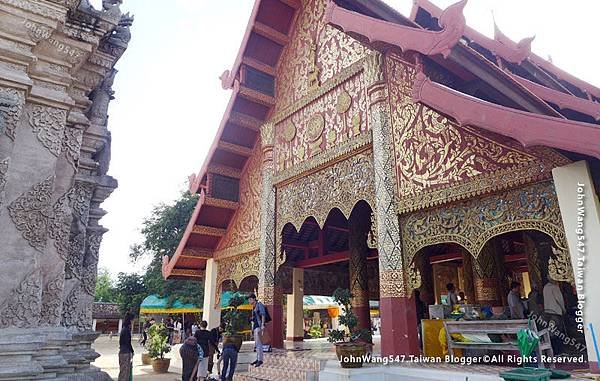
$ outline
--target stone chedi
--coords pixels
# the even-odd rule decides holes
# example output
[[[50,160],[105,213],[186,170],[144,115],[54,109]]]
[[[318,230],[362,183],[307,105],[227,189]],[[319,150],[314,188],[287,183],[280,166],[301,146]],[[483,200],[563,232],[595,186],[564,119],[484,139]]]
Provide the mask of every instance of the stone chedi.
[[[120,0],[103,1],[102,10],[95,10],[87,0],[0,0],[0,193],[0,380],[102,380],[111,378],[90,364],[98,355],[90,346],[97,336],[92,330],[92,306],[97,270],[99,248],[106,229],[98,223],[105,213],[99,206],[117,186],[117,180],[107,175],[110,158],[110,133],[107,128],[109,102],[113,97],[112,85],[116,72],[114,65],[124,52],[131,37],[129,29],[134,18],[120,11]]]

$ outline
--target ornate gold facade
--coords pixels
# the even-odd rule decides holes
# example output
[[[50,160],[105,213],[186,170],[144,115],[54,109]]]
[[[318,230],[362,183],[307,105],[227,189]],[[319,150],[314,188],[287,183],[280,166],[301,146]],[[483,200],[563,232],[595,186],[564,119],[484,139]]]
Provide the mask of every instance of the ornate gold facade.
[[[405,260],[408,264],[413,261],[415,254],[424,247],[437,244],[453,242],[462,246],[477,259],[484,246],[491,238],[504,233],[522,230],[536,230],[545,233],[551,237],[559,250],[557,256],[566,256],[566,240],[555,191],[552,182],[541,182],[520,188],[478,198],[474,198],[449,205],[420,211],[401,217],[402,235]],[[557,273],[570,271],[568,266],[561,266]],[[566,259],[562,258],[555,263],[564,263]],[[562,275],[563,279],[572,278],[568,275]],[[475,271],[480,267],[474,266]]]
[[[569,161],[552,150],[543,148],[525,149],[516,141],[469,126],[462,126],[424,105],[412,102],[412,88],[416,73],[416,68],[399,58],[393,56],[387,59],[387,67],[391,106],[399,199],[398,206],[399,213],[424,208],[513,187],[536,181],[551,179],[551,168],[565,164]]]

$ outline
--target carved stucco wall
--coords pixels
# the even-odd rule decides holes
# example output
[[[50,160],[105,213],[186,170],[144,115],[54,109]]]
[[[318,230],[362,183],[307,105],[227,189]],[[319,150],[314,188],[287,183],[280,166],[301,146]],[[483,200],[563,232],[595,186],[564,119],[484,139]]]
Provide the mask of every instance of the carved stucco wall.
[[[108,105],[113,94],[111,87],[116,72],[112,67],[124,52],[131,36],[128,29],[133,19],[121,13],[118,2],[104,2],[102,10],[94,10],[88,3],[71,0],[57,0],[42,2],[11,0],[0,4],[0,42],[6,54],[0,55],[0,77],[4,85],[0,87],[0,243],[0,271],[7,276],[0,277],[0,334],[3,344],[0,350],[0,379],[8,379],[15,374],[23,375],[24,379],[53,379],[62,376],[85,381],[109,379],[107,375],[87,365],[98,356],[90,347],[96,336],[91,330],[91,308],[94,292],[100,243],[106,230],[98,222],[105,213],[99,206],[118,184],[107,173],[110,156],[110,134],[107,128]]]

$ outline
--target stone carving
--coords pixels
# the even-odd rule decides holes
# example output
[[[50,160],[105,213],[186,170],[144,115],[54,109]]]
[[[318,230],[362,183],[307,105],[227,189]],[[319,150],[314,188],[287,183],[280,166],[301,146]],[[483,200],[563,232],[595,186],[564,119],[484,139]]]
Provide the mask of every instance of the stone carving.
[[[7,328],[11,327],[22,328],[31,328],[36,327],[39,321],[39,317],[41,312],[41,294],[42,290],[41,283],[41,276],[39,270],[35,270],[26,276],[16,289],[11,292],[11,296],[0,306],[0,328]]]
[[[130,28],[135,18],[128,13],[121,16],[121,18],[118,25],[115,29],[113,34],[111,37],[116,39],[120,41],[125,44],[129,43],[131,39],[131,33]]]
[[[275,214],[276,190],[273,184],[273,162],[269,155],[268,148],[262,152],[265,156],[263,165],[260,218],[260,230],[259,247],[260,251],[259,258],[259,284],[263,293],[263,297],[270,296],[264,293],[275,285],[275,275],[277,263],[276,252]]]
[[[62,324],[64,326],[81,332],[91,328],[92,323],[91,320],[91,307],[90,310],[90,318],[88,323],[88,321],[86,312],[80,308],[80,300],[82,292],[81,285],[76,285],[63,301]]]
[[[323,133],[325,125],[325,120],[322,114],[316,114],[308,120],[307,127],[307,135],[308,141],[313,142],[317,140]]]
[[[106,125],[108,109],[110,101],[114,98],[114,91],[111,89],[117,72],[114,68],[110,73],[94,91],[90,94],[90,98],[93,102],[89,112],[89,117],[92,122],[101,125]]]
[[[8,171],[10,160],[8,157],[0,161],[0,214],[1,214],[4,197],[4,190],[6,183],[6,179]]]
[[[64,16],[64,12],[54,7],[50,7],[26,0],[3,0],[4,4],[5,3],[32,13],[36,14],[56,20],[63,20],[65,15]]]
[[[566,240],[556,194],[552,182],[543,182],[521,188],[483,197],[478,199],[471,199],[447,206],[417,212],[401,217],[403,244],[407,261],[411,261],[417,251],[424,247],[440,243],[454,242],[461,245],[474,256],[478,256],[487,241],[494,236],[512,231],[525,230],[537,230],[545,233],[552,237],[559,248],[566,249]]]
[[[53,239],[59,257],[66,261],[68,254],[68,245],[72,219],[73,219],[70,204],[70,197],[72,193],[72,189],[57,200],[52,209],[52,214],[49,220],[48,234],[49,238]]]
[[[65,279],[81,278],[81,273],[83,266],[85,251],[85,232],[81,232],[76,234],[72,234],[69,240],[68,249],[68,253],[65,264]]]
[[[41,252],[43,251],[46,245],[49,220],[51,213],[50,208],[55,176],[51,176],[38,184],[15,200],[8,206],[10,216],[17,228],[32,247]]]
[[[62,295],[65,281],[64,274],[60,273],[54,280],[52,280],[45,285],[42,291],[42,305],[40,319],[40,325],[56,326],[60,324],[61,320],[62,299]]]
[[[298,231],[305,219],[312,216],[321,227],[324,223],[329,213],[333,208],[338,208],[348,219],[355,205],[359,200],[364,200],[372,206],[374,205],[373,196],[375,192],[373,178],[373,161],[371,152],[365,151],[326,168],[312,175],[303,177],[296,181],[279,187],[277,197],[277,213],[278,233],[281,233],[283,226],[288,223],[292,223]]]
[[[16,136],[16,130],[19,119],[20,119],[23,107],[24,99],[23,93],[14,89],[4,88],[0,88],[0,135],[5,134],[12,140],[14,141]]]
[[[70,203],[73,210],[73,216],[83,225],[87,225],[87,223],[89,216],[90,201],[92,197],[93,191],[93,186],[90,184],[85,182],[77,181],[74,186],[70,194]],[[82,231],[79,228],[78,231]]]
[[[67,159],[72,166],[74,170],[77,170],[80,154],[81,145],[83,140],[83,130],[75,127],[70,126],[65,129],[62,149],[64,153],[65,152]]]
[[[38,105],[32,105],[28,110],[28,119],[33,132],[37,135],[38,139],[53,155],[58,157],[61,153],[62,149],[62,144],[66,120],[66,110],[59,109]]]

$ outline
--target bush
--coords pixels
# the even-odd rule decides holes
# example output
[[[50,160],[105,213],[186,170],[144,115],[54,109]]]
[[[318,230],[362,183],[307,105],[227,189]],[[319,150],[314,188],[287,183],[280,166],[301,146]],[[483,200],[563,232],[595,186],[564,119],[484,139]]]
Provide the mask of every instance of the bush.
[[[169,336],[169,330],[163,323],[159,323],[151,326],[148,331],[148,342],[147,347],[149,354],[152,359],[158,359],[156,358],[164,359],[164,354],[170,352],[171,348],[168,342]]]
[[[322,338],[322,333],[321,328],[319,325],[315,324],[310,327],[309,334],[312,339]]]
[[[370,329],[358,329],[358,320],[356,316],[352,311],[351,301],[352,295],[348,289],[337,288],[333,295],[333,300],[342,306],[342,312],[339,317],[339,323],[347,327],[347,330],[332,330],[329,335],[328,341],[333,343],[344,342],[355,342],[359,341],[368,342],[372,342],[372,333]]]

